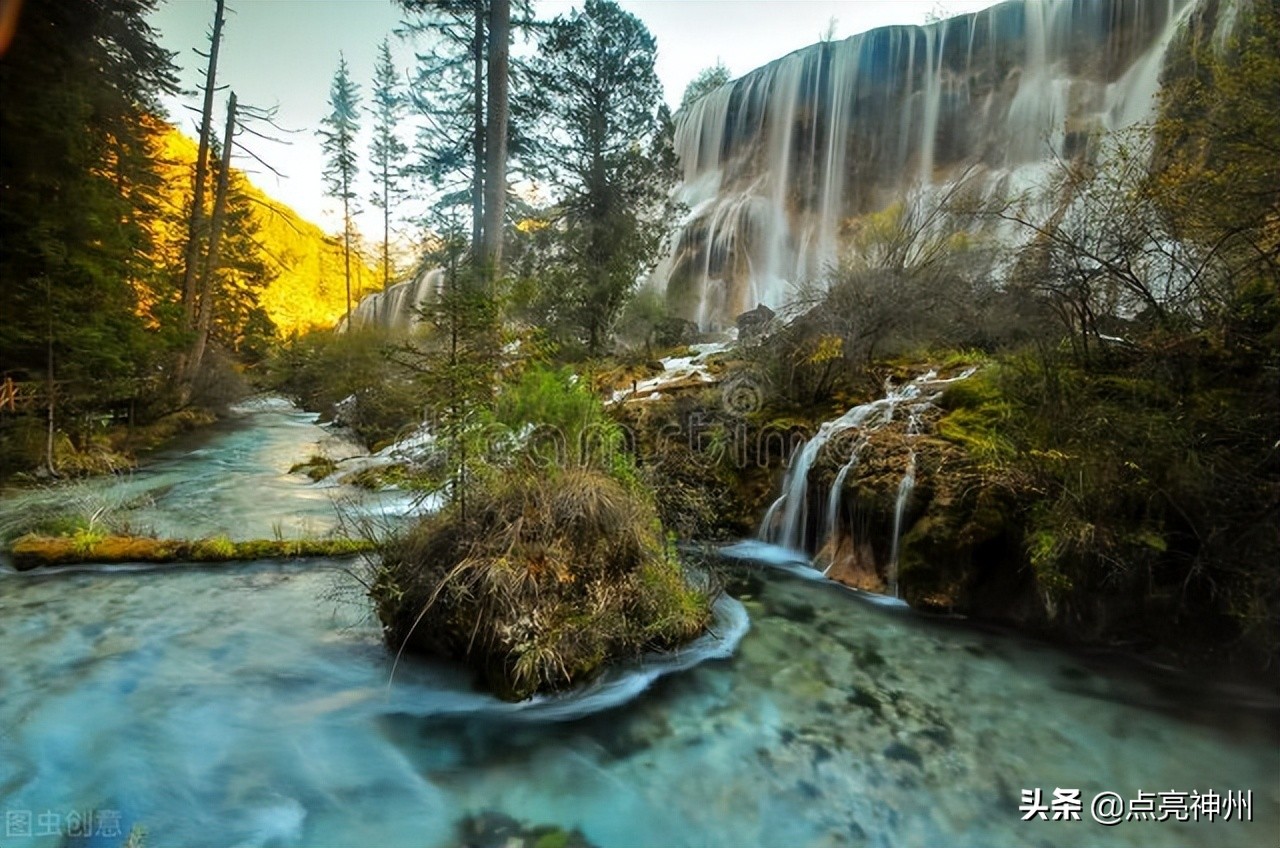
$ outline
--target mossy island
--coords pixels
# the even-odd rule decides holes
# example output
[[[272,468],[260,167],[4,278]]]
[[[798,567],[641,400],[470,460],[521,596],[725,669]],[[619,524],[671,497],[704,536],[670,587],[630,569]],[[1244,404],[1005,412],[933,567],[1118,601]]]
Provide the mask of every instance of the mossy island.
[[[597,469],[576,468],[538,473],[532,470],[497,476],[438,513],[425,517],[386,546],[370,587],[389,647],[395,651],[462,661],[475,671],[481,686],[511,701],[570,688],[594,678],[609,664],[682,645],[706,631],[716,591],[710,580],[683,567],[663,529],[650,493],[637,483],[626,484]]]

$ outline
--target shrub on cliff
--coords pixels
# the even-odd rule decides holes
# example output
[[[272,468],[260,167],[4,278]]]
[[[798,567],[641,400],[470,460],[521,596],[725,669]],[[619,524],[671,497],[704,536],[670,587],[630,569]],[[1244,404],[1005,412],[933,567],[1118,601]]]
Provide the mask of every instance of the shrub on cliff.
[[[711,619],[712,589],[685,573],[665,537],[650,497],[636,486],[627,486],[596,468],[576,468],[552,473],[527,471],[494,476],[468,494],[465,510],[458,501],[386,545],[369,587],[389,646],[396,650],[462,660],[475,669],[482,683],[504,699],[521,700],[539,692],[560,690],[591,678],[609,662],[680,645],[702,632]]]
[[[1152,344],[1140,350],[1123,349],[1085,369],[1069,360],[1010,354],[947,392],[936,434],[964,454],[952,460],[942,488],[964,493],[962,497],[936,498],[902,544],[908,597],[960,587],[957,604],[968,612],[999,607],[1012,617],[1087,638],[1151,639],[1216,656],[1225,651],[1273,663],[1280,650],[1280,558],[1276,518],[1280,503],[1280,471],[1275,446],[1280,427],[1272,370],[1250,366],[1248,356],[1225,358],[1194,349],[1158,349]],[[954,552],[974,550],[974,543],[990,546],[963,563]],[[1184,391],[1170,374],[1183,373]]]

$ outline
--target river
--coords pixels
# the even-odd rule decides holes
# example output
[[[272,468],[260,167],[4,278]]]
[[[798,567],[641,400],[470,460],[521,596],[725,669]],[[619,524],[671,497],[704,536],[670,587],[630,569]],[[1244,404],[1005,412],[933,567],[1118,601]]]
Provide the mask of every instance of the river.
[[[456,670],[403,660],[395,671],[347,561],[273,562],[212,567],[93,567],[26,573],[0,571],[0,805],[5,811],[3,846],[120,845],[113,834],[141,824],[151,846],[429,847],[457,844],[457,822],[469,815],[496,813],[530,824],[577,828],[597,846],[982,846],[1161,845],[1275,846],[1280,827],[1280,760],[1273,705],[1251,692],[1201,692],[1182,678],[1102,663],[1011,636],[886,605],[805,574],[734,559],[736,599],[720,603],[715,632],[679,655],[622,668],[583,693],[511,706],[472,692]],[[71,487],[77,497],[105,499],[162,535],[250,537],[325,531],[349,516],[394,515],[408,503],[395,493],[358,501],[354,491],[287,471],[319,449],[346,450],[310,416],[276,402],[247,407],[237,421],[173,450],[130,478]],[[1178,823],[1175,804],[1194,792],[1221,800],[1248,791],[1250,822],[1198,814]],[[1095,822],[1092,800],[1107,792],[1140,806],[1149,791],[1168,821]],[[1080,821],[1063,801],[1041,820],[1030,805],[1038,789],[1047,808],[1057,789],[1080,789]],[[0,502],[0,518],[59,495],[23,493]],[[82,839],[72,827],[83,819],[117,825]]]

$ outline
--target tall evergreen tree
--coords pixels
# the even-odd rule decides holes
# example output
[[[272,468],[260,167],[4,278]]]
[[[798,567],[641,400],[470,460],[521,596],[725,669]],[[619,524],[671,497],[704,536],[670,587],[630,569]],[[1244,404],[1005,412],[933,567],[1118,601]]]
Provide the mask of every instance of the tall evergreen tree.
[[[668,194],[675,178],[670,119],[662,100],[662,88],[655,71],[656,41],[639,20],[608,0],[588,0],[582,10],[555,19],[541,37],[535,87],[543,99],[544,138],[551,140],[538,151],[544,171],[560,195],[556,218],[562,232],[560,261],[549,282],[566,306],[560,309],[591,353],[600,352],[637,280],[659,249]]]
[[[401,0],[410,16],[405,25],[410,34],[422,37],[428,49],[418,54],[411,94],[414,110],[425,120],[416,140],[414,173],[430,185],[436,195],[432,213],[436,227],[456,216],[461,208],[469,210],[472,245],[480,242],[483,225],[484,106],[484,45],[487,5],[486,0]]]
[[[156,4],[150,0],[49,0],[25,5],[8,52],[0,60],[0,172],[3,195],[0,214],[3,249],[0,253],[0,370],[20,379],[45,378],[48,407],[52,411],[55,389],[65,412],[127,390],[112,381],[145,373],[157,350],[138,312],[138,290],[152,275],[146,260],[150,238],[144,222],[157,175],[144,153],[152,128],[146,118],[159,110],[158,95],[177,91],[172,55],[158,47],[146,19]]]
[[[392,264],[390,256],[391,220],[393,204],[405,195],[400,181],[407,148],[397,133],[405,110],[405,97],[401,92],[388,41],[384,39],[380,46],[372,90],[373,136],[370,156],[377,187],[370,199],[372,204],[383,212],[382,258],[384,290],[391,284]]]
[[[484,172],[484,241],[480,252],[490,280],[501,273],[507,185],[508,130],[509,118],[509,55],[511,20],[511,0],[490,0],[487,60],[485,167]]]
[[[360,112],[358,85],[352,80],[344,57],[340,52],[340,62],[331,86],[329,101],[331,112],[322,120],[323,128],[319,132],[327,160],[323,173],[330,196],[341,201],[343,212],[343,228],[344,275],[346,286],[346,318],[349,325],[352,308],[351,255],[353,232],[353,213],[357,211],[354,183],[358,168],[356,146]]]
[[[530,109],[521,93],[522,70],[518,62],[507,59],[507,48],[513,33],[533,27],[529,0],[399,0],[410,16],[404,28],[412,36],[422,36],[428,49],[418,53],[410,102],[425,122],[415,145],[412,172],[431,186],[435,193],[431,225],[438,230],[448,229],[464,208],[470,216],[471,252],[492,262],[505,225],[505,202],[510,159],[524,151],[526,142],[518,128]]]
[[[206,69],[198,144],[198,149],[193,178],[193,201],[189,215],[187,243],[185,253],[182,296],[184,309],[184,330],[194,330],[198,312],[199,292],[199,260],[205,225],[205,202],[206,176],[209,166],[209,149],[212,142],[212,118],[218,58],[224,21],[225,0],[216,0],[214,20],[210,34],[210,47]]]

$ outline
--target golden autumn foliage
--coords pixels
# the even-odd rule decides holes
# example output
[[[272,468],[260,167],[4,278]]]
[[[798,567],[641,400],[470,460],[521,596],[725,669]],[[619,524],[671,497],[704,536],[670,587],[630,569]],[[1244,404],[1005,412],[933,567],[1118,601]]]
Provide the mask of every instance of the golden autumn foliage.
[[[341,243],[285,205],[268,196],[237,172],[232,172],[241,192],[247,199],[257,231],[255,238],[262,263],[268,270],[269,280],[259,295],[259,301],[281,337],[333,327],[346,312],[346,298]],[[157,267],[180,270],[186,235],[186,214],[191,198],[191,176],[197,153],[197,143],[174,127],[160,123],[154,136],[154,161],[163,181],[158,192],[159,214],[147,223],[152,239],[152,257]],[[357,299],[380,288],[381,276],[372,266],[353,263],[353,296]]]

